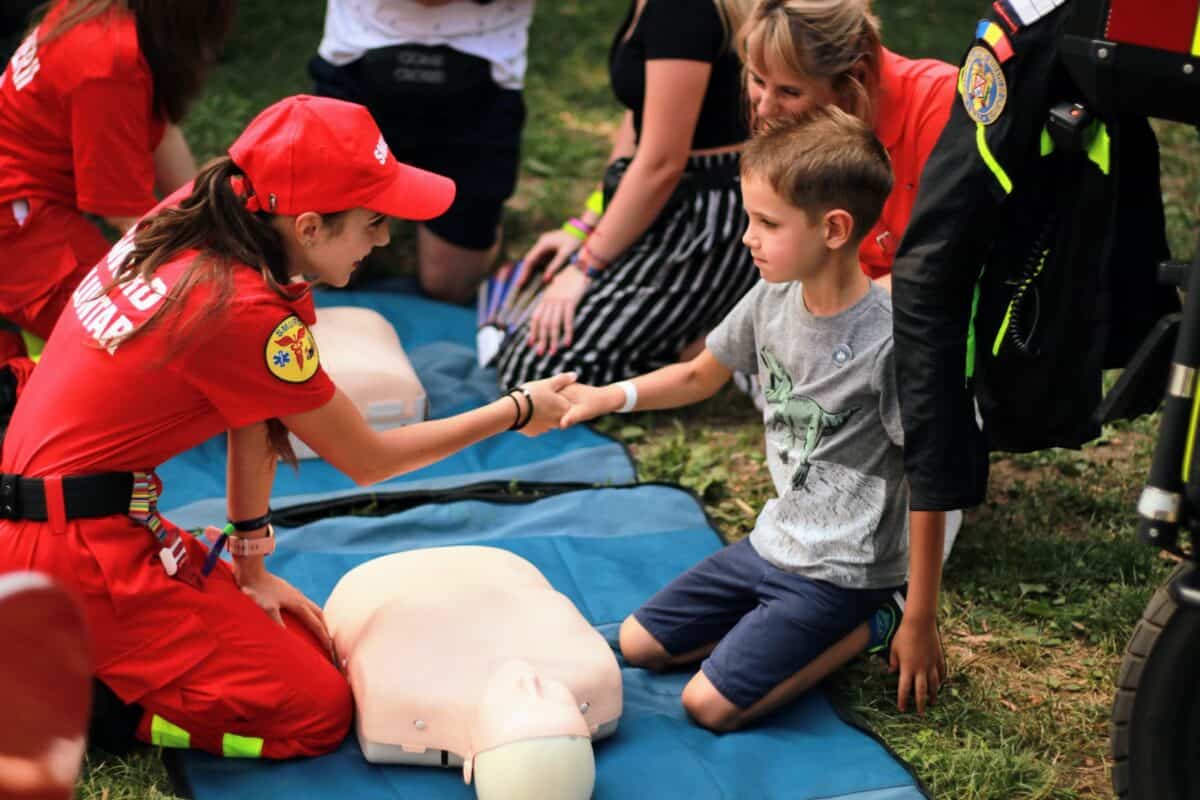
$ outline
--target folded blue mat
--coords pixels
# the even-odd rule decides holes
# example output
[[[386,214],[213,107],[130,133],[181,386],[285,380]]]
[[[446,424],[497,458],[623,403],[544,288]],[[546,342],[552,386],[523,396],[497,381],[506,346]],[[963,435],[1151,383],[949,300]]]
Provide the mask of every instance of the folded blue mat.
[[[336,517],[281,531],[271,567],[321,604],[345,571],[369,559],[392,552],[430,546],[481,544],[505,548],[531,561],[613,643],[620,621],[665,583],[722,545],[693,496],[672,486],[648,485],[571,491],[530,502],[486,502],[474,500],[424,504],[383,518]],[[597,744],[597,799],[707,800],[711,798],[906,800],[927,797],[905,767],[871,736],[843,721],[825,698],[816,691],[750,730],[718,737],[694,725],[685,716],[678,697],[690,674],[655,675],[623,664],[624,714],[616,735]],[[267,800],[296,797],[396,800],[474,798],[473,788],[463,784],[460,770],[404,766],[372,766],[363,760],[353,733],[338,752],[318,759],[272,762],[221,759],[188,750],[179,754],[181,772],[196,800]]]
[[[636,481],[635,469],[622,444],[579,425],[566,431],[551,431],[533,440],[518,433],[503,433],[427,467],[378,484],[379,489],[406,487],[441,488],[492,479],[620,484]],[[426,390],[430,403],[431,417],[444,417],[469,410],[498,396],[495,372],[478,368],[474,348],[474,312],[408,294],[350,291],[317,293],[318,306],[358,306],[376,310],[395,326],[407,353]],[[157,470],[165,485],[160,507],[177,524],[194,528],[224,518],[226,440],[222,435],[167,462]],[[276,508],[342,495],[362,493],[349,478],[321,460],[305,460],[298,471],[283,467],[279,468],[271,503]]]

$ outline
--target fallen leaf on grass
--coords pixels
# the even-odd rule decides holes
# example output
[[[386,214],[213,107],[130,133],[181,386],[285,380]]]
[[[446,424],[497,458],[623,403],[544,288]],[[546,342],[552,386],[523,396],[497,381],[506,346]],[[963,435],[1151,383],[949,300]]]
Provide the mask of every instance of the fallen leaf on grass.
[[[643,438],[646,434],[646,430],[640,426],[632,425],[621,427],[619,433],[620,437],[629,441],[636,441]]]

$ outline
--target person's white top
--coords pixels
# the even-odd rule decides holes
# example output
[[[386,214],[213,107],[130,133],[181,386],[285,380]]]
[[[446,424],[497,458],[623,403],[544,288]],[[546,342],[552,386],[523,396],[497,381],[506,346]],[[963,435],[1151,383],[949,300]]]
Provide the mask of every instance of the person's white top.
[[[445,45],[464,53],[487,59],[492,64],[492,76],[500,87],[510,89],[522,88],[527,64],[528,31],[533,12],[534,0],[499,0],[481,5],[470,0],[454,0],[442,6],[424,6],[412,0],[328,0],[324,33],[318,52],[323,59],[336,66],[342,66],[358,59],[368,50],[400,44]]]

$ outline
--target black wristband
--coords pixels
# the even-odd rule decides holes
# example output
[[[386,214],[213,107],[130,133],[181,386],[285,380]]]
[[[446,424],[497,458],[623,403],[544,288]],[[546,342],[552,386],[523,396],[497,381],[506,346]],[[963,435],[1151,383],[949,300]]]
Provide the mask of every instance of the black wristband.
[[[524,419],[519,421],[514,430],[521,430],[532,420],[534,413],[534,404],[533,399],[530,393],[524,386],[515,388],[512,392],[519,392],[524,395],[528,403],[528,410]]]
[[[271,513],[269,509],[266,513],[259,517],[241,520],[230,520],[230,525],[238,532],[251,532],[256,531],[270,524],[271,520]]]
[[[522,411],[520,402],[515,395],[515,390],[512,390],[505,395],[513,401],[515,408],[515,417],[514,421],[507,430],[512,431],[517,430],[521,424],[522,415]]]

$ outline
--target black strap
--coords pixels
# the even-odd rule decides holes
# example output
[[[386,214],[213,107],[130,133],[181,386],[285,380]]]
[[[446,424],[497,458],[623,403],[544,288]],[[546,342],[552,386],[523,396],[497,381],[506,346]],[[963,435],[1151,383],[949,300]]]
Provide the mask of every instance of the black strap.
[[[256,531],[268,525],[271,521],[271,512],[269,508],[263,516],[248,519],[238,520],[231,520],[230,523],[235,531],[244,533]]]
[[[79,476],[67,476],[62,479],[63,498],[67,519],[110,516],[129,512],[133,483],[133,473],[121,472]],[[46,521],[48,518],[43,480],[38,478],[26,478],[16,475],[0,473],[0,519]]]

